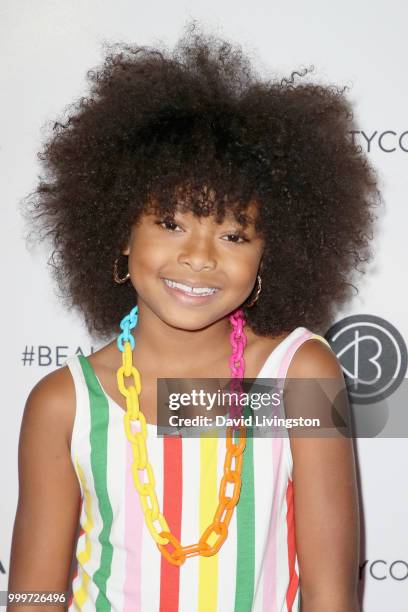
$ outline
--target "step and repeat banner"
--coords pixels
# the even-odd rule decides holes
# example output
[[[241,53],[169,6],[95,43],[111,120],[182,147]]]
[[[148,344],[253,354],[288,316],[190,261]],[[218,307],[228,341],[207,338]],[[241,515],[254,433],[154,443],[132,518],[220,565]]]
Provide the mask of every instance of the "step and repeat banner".
[[[349,382],[350,397],[358,436],[355,442],[361,518],[360,589],[362,608],[365,612],[405,612],[408,608],[408,508],[406,424],[408,405],[406,398],[408,315],[406,298],[408,150],[406,55],[405,43],[408,9],[403,2],[384,1],[371,3],[281,2],[200,1],[143,4],[133,0],[102,1],[44,0],[40,3],[7,0],[0,10],[0,59],[2,70],[0,166],[1,170],[1,211],[3,347],[1,352],[2,406],[0,437],[1,491],[0,520],[0,590],[7,590],[11,537],[18,496],[18,438],[25,401],[30,390],[41,377],[63,365],[68,356],[95,351],[103,344],[88,335],[78,315],[65,309],[50,278],[49,249],[44,245],[28,247],[24,238],[25,227],[18,208],[22,198],[35,188],[40,169],[36,156],[40,148],[46,123],[55,120],[65,106],[86,93],[85,71],[101,62],[104,42],[135,42],[149,45],[161,41],[170,47],[176,42],[187,19],[196,18],[204,28],[242,45],[260,71],[287,77],[291,72],[313,64],[315,73],[307,79],[348,87],[359,129],[349,136],[362,147],[378,171],[383,201],[374,247],[375,257],[358,283],[359,291],[336,316],[329,329],[313,331],[324,334],[338,357]]]

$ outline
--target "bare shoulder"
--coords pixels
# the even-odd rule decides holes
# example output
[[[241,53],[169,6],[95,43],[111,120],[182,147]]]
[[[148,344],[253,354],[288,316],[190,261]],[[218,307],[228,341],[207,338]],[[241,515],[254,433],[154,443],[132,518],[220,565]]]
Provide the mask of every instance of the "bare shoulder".
[[[320,340],[315,338],[312,338],[307,340],[298,348],[293,357],[287,373],[288,378],[336,378],[343,379],[343,372],[339,361],[335,354],[330,347]]]
[[[76,396],[75,385],[69,367],[65,365],[51,372],[38,381],[31,391],[27,399],[24,419],[29,419],[31,414],[38,422],[43,420],[63,431],[64,437],[70,449],[76,410]],[[93,367],[97,367],[98,373],[110,374],[114,371],[115,347],[115,340],[86,357]]]
[[[290,441],[295,455],[298,448],[315,447],[323,447],[322,437],[336,438],[341,436],[333,419],[333,410],[348,422],[348,396],[342,368],[337,356],[327,344],[316,338],[310,338],[301,344],[294,354],[288,368],[284,389],[289,391],[285,396],[285,409],[294,416],[317,417],[321,419],[320,428],[317,438],[301,436],[293,436]]]
[[[76,408],[76,395],[74,382],[68,366],[65,365],[41,378],[30,391],[26,403],[23,418],[23,424],[33,420],[40,426],[40,424],[47,424],[48,429],[52,429],[54,433],[61,434],[70,449],[71,438]]]

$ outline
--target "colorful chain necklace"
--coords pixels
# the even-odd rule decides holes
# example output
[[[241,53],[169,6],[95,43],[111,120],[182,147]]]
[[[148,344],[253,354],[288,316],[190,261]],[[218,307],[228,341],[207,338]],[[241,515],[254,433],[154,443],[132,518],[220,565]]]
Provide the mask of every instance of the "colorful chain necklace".
[[[161,553],[171,564],[179,566],[185,562],[186,558],[198,555],[209,556],[216,554],[228,536],[228,527],[235,507],[238,502],[241,488],[241,476],[243,455],[246,445],[246,428],[243,426],[226,428],[226,455],[224,463],[224,471],[219,490],[219,503],[212,522],[202,534],[197,544],[182,546],[178,539],[172,534],[165,518],[160,511],[155,490],[155,478],[148,456],[146,441],[148,435],[145,417],[139,408],[139,395],[141,391],[140,372],[133,366],[132,353],[136,343],[130,331],[136,326],[138,319],[138,306],[136,306],[121,320],[120,327],[122,331],[117,340],[118,349],[122,352],[123,364],[117,371],[118,390],[126,397],[126,410],[124,416],[124,426],[126,435],[132,446],[133,460],[131,468],[135,487],[138,493],[146,524]],[[240,308],[228,317],[233,327],[230,337],[232,348],[232,354],[229,360],[231,375],[231,387],[239,393],[241,389],[240,382],[244,375],[245,365],[243,354],[247,340],[243,328],[245,324],[244,312]],[[232,418],[240,413],[240,408],[233,404],[230,410]],[[141,429],[135,432],[131,431],[131,421],[138,421]],[[233,496],[226,496],[226,488],[228,483],[233,484]],[[140,482],[139,470],[147,473],[147,482]],[[239,443],[233,443],[232,434],[236,429],[239,433]],[[134,383],[125,387],[124,377],[132,377]],[[159,533],[154,524],[157,520],[161,528]],[[215,534],[215,540],[210,544],[208,539]],[[169,543],[174,547],[171,552],[166,548]],[[232,458],[235,458],[235,466],[232,467]]]

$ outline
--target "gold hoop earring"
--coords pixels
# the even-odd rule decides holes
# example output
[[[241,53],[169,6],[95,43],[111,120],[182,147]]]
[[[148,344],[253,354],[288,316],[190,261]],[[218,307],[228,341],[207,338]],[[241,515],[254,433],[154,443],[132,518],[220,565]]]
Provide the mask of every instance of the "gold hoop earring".
[[[128,272],[126,276],[122,278],[119,277],[118,272],[118,258],[116,258],[114,262],[113,269],[113,278],[116,284],[122,284],[126,282],[130,277],[130,273]]]
[[[262,285],[262,280],[260,275],[258,272],[257,279],[257,285],[258,283],[257,291],[254,297],[248,304],[244,304],[244,307],[249,308],[253,306],[257,301],[259,297],[261,291]]]

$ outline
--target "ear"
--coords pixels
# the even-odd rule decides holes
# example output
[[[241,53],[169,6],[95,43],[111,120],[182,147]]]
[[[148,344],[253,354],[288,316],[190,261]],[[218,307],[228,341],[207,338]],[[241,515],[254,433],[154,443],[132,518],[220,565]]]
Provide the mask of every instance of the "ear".
[[[128,256],[130,253],[130,247],[128,244],[125,249],[125,250],[122,251],[122,254],[126,256]]]

